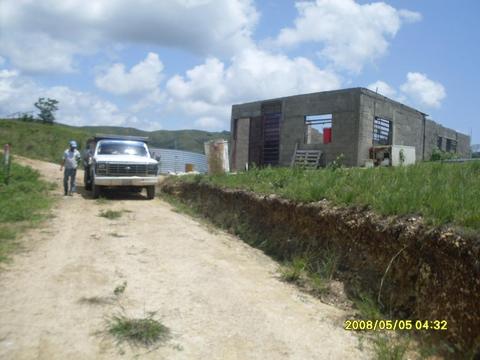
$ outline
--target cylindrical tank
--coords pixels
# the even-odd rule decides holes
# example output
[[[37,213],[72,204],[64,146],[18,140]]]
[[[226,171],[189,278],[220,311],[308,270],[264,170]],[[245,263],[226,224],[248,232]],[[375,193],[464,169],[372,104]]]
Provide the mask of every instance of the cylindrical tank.
[[[205,153],[207,157],[208,169],[208,174],[221,174],[230,171],[229,164],[228,147],[228,143],[225,139],[215,140],[209,141],[204,144],[205,148]]]

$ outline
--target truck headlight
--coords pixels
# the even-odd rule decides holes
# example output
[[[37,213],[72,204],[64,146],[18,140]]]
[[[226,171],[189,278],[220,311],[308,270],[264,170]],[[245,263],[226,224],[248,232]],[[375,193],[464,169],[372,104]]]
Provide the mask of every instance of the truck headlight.
[[[149,164],[148,167],[148,174],[151,175],[157,175],[158,169],[158,164]]]
[[[105,163],[96,163],[95,170],[97,174],[106,174],[107,170],[107,164]]]

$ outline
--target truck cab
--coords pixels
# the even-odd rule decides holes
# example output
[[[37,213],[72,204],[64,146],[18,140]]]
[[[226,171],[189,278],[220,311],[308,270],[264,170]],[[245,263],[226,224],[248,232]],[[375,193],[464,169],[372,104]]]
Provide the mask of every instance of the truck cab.
[[[152,158],[147,143],[147,138],[128,136],[104,135],[98,135],[87,141],[86,151],[84,157],[84,164],[85,170],[84,177],[85,189],[91,190],[94,198],[98,198],[105,187],[114,187],[120,189],[141,191],[145,187],[148,199],[153,199],[155,195],[155,185],[157,184],[158,162]]]

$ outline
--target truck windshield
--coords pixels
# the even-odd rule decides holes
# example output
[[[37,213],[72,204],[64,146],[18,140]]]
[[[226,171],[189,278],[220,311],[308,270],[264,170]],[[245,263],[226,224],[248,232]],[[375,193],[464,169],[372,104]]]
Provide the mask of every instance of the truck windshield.
[[[143,143],[133,143],[107,142],[100,144],[98,149],[97,154],[104,155],[128,155],[147,156],[147,152]]]

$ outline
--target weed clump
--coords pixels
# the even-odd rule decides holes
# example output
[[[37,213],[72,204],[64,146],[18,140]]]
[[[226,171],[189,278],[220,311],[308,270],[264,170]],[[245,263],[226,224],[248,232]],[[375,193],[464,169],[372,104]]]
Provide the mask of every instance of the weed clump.
[[[404,337],[400,338],[390,338],[386,335],[381,336],[377,336],[372,339],[374,352],[377,360],[401,360],[405,359],[405,356],[409,346],[408,339]]]
[[[301,258],[294,258],[292,262],[288,264],[281,269],[281,277],[284,281],[289,282],[298,282],[305,271],[307,265],[305,260]]]
[[[119,218],[122,216],[123,211],[107,210],[102,210],[99,215],[101,217],[108,218],[106,219],[113,220]]]
[[[125,281],[120,285],[116,286],[113,292],[115,296],[119,296],[124,293],[127,285],[127,282]]]
[[[118,342],[127,342],[133,345],[148,347],[156,343],[162,343],[166,341],[170,338],[170,329],[153,318],[153,314],[149,314],[146,318],[129,318],[123,315],[112,316],[108,322],[108,333],[115,337]]]
[[[294,257],[292,261],[285,264],[280,270],[280,276],[283,281],[294,283],[316,295],[321,295],[327,292],[329,283],[333,278],[337,270],[339,257],[337,252],[332,249],[326,249],[318,256],[314,256],[308,253],[301,256]]]

